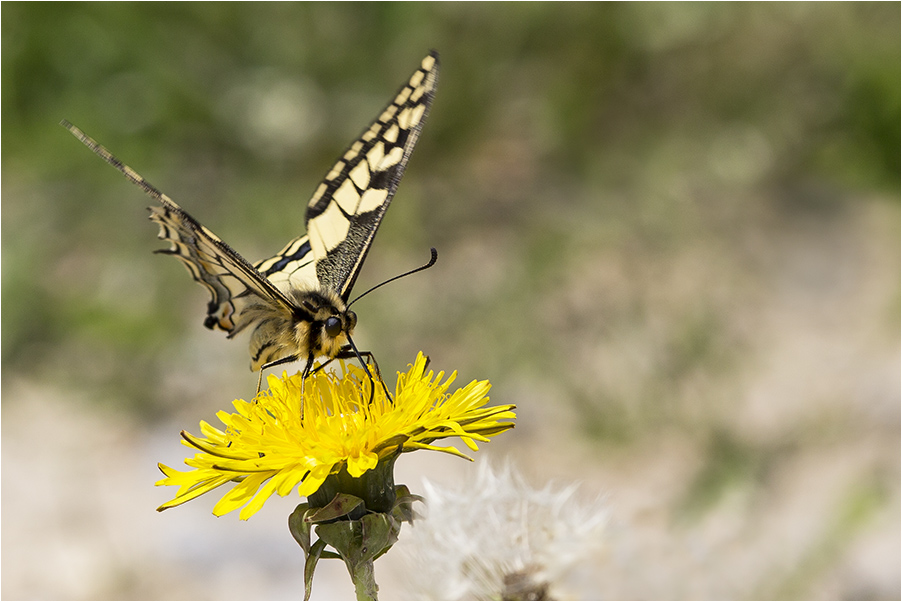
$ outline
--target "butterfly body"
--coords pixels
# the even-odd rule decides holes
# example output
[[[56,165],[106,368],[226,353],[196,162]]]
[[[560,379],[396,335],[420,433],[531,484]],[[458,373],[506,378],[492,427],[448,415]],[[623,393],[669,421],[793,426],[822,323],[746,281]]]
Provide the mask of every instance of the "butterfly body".
[[[204,326],[227,332],[229,338],[250,329],[251,370],[257,371],[270,365],[299,359],[306,360],[308,372],[316,357],[335,358],[353,348],[351,337],[358,318],[349,308],[349,295],[386,209],[392,199],[432,103],[438,76],[438,56],[432,51],[372,124],[349,146],[316,189],[305,210],[307,234],[294,239],[273,257],[251,264],[159,190],[70,123],[62,124],[97,154],[160,203],[150,208],[150,219],[160,225],[159,238],[171,242],[171,247],[158,252],[173,255],[185,265],[192,277],[211,293]]]
[[[290,311],[259,298],[245,306],[241,315],[244,324],[255,324],[250,340],[251,369],[257,371],[260,367],[291,357],[298,358],[323,357],[334,358],[345,348],[357,322],[356,314],[348,309],[344,301],[329,289],[305,290],[294,288],[289,290],[288,295],[293,304]]]

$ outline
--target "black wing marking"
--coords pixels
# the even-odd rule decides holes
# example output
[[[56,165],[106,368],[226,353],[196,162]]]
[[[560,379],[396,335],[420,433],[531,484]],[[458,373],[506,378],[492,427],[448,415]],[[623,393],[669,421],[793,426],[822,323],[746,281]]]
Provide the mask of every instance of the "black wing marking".
[[[393,197],[424,123],[435,94],[439,71],[438,54],[433,51],[423,59],[420,67],[381,113],[356,141],[352,143],[326,176],[309,202],[306,214],[307,230],[317,278],[322,285],[336,291],[346,302],[384,214]]]
[[[271,258],[259,261],[253,265],[264,277],[285,293],[291,288],[302,290],[315,290],[319,285],[315,270],[315,262],[308,237],[304,235],[289,242],[281,251]]]

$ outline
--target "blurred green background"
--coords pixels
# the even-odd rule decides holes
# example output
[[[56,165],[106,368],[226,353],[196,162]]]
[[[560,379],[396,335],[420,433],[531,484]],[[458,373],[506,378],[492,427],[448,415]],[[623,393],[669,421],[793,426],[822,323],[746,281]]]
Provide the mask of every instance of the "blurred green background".
[[[150,200],[57,125],[70,119],[252,261],[271,255],[303,230],[303,205],[338,154],[379,111],[431,47],[441,53],[442,74],[433,111],[357,285],[359,290],[423,262],[431,245],[441,253],[435,268],[387,287],[359,304],[356,342],[374,352],[386,373],[402,370],[420,349],[431,355],[434,367],[493,381],[493,402],[518,404],[518,428],[486,446],[480,456],[511,457],[534,484],[580,481],[585,494],[606,494],[617,526],[587,585],[561,585],[561,595],[586,598],[900,598],[900,4],[829,4],[7,3],[2,4],[2,476],[3,598],[300,598],[300,554],[283,525],[297,499],[275,500],[249,523],[210,517],[211,498],[159,515],[152,510],[173,492],[152,489],[156,461],[179,465],[178,433],[254,392],[245,343],[202,328],[206,295],[177,262],[149,253],[162,246],[144,208]],[[408,485],[474,469],[464,462],[414,454],[397,465]],[[386,598],[405,596],[402,567],[388,556],[375,565]],[[340,566],[334,579],[316,581],[315,598],[352,596]]]

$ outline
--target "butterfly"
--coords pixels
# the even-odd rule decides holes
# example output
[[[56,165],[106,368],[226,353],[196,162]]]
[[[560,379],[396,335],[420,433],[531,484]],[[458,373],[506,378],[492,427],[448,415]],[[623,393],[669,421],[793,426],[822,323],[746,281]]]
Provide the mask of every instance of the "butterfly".
[[[172,247],[156,251],[175,256],[210,294],[204,326],[226,332],[229,338],[250,329],[250,370],[259,372],[268,367],[297,360],[306,360],[304,375],[309,374],[316,358],[362,358],[351,338],[358,318],[350,308],[350,293],[385,213],[395,193],[428,114],[436,90],[439,68],[438,54],[433,50],[422,60],[419,67],[367,129],[354,140],[322,180],[305,208],[306,234],[294,239],[273,257],[252,264],[165,195],[67,120],[61,124],[94,152],[160,204],[149,208],[151,220],[159,224],[159,238],[170,242]],[[433,248],[431,262],[415,271],[431,266],[437,256]]]

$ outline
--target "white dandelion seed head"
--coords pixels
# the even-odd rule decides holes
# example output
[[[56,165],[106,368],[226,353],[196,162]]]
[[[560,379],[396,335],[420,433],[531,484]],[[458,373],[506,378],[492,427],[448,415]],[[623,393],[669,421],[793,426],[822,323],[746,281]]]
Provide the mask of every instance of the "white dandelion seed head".
[[[446,488],[424,480],[423,492],[428,508],[425,520],[417,521],[408,532],[409,585],[413,596],[426,599],[545,599],[557,595],[567,574],[583,565],[593,562],[593,556],[601,550],[609,514],[599,500],[589,504],[581,503],[576,496],[578,486],[573,484],[560,488],[551,482],[541,489],[534,489],[507,463],[495,470],[486,462],[481,462],[475,479],[457,489]]]

